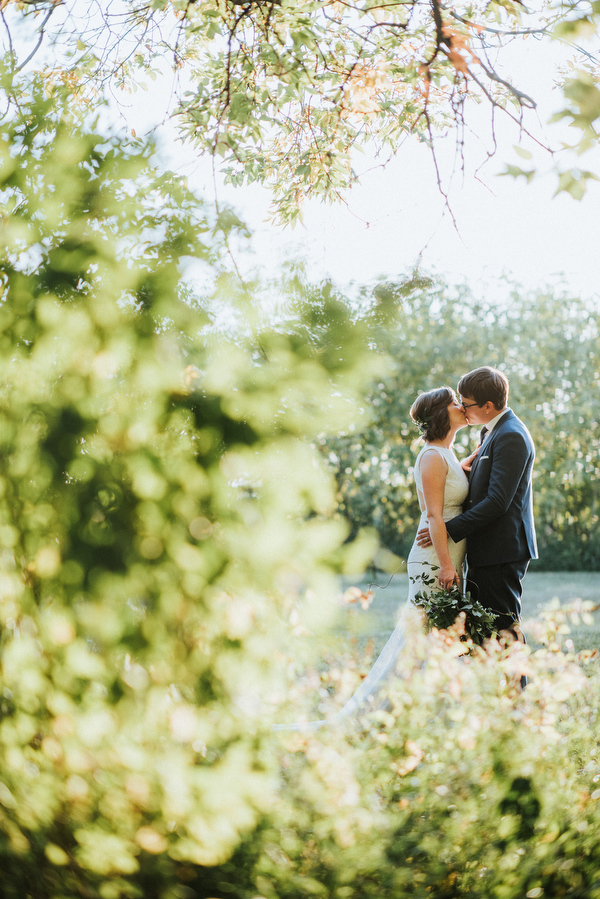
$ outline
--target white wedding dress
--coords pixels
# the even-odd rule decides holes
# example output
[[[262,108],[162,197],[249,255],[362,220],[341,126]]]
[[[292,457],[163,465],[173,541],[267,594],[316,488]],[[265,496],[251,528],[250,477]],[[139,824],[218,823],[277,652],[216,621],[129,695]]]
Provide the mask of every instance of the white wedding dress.
[[[333,718],[296,724],[274,726],[278,730],[315,730],[326,725],[337,723],[363,710],[374,708],[374,699],[397,666],[400,655],[406,643],[409,630],[409,617],[416,610],[412,602],[417,592],[427,592],[436,588],[425,586],[419,576],[423,573],[434,576],[437,584],[437,573],[434,569],[440,566],[434,547],[419,547],[415,539],[407,560],[407,570],[409,578],[409,590],[408,601],[403,609],[398,623],[366,677],[353,695]],[[414,476],[421,513],[418,529],[428,526],[420,466],[423,456],[428,452],[439,452],[448,465],[444,494],[443,517],[446,522],[460,513],[468,492],[468,479],[452,449],[426,444],[419,453],[415,463]],[[466,540],[456,543],[448,536],[448,546],[452,563],[457,572],[462,576],[466,547]]]
[[[444,521],[448,521],[461,513],[463,504],[468,494],[468,479],[452,449],[426,444],[420,452],[415,463],[414,476],[421,515],[418,530],[428,525],[420,467],[420,463],[424,455],[429,452],[438,452],[446,462],[448,467],[444,493],[444,501],[442,513]],[[424,572],[432,573],[432,566],[439,567],[439,562],[433,546],[426,548],[419,546],[415,539],[407,560],[407,571],[409,578],[409,603],[417,592],[427,592],[427,589],[417,577]],[[448,547],[452,565],[460,576],[463,568],[466,549],[466,539],[457,544],[448,536]]]

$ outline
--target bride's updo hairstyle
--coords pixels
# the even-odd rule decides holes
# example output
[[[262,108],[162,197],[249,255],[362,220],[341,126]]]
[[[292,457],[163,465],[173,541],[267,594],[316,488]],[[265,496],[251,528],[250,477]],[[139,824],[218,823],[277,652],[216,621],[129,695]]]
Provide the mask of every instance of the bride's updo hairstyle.
[[[450,430],[450,421],[448,411],[449,404],[456,399],[456,395],[450,387],[445,386],[420,394],[410,409],[410,416],[420,430],[424,440],[428,442],[445,438]]]

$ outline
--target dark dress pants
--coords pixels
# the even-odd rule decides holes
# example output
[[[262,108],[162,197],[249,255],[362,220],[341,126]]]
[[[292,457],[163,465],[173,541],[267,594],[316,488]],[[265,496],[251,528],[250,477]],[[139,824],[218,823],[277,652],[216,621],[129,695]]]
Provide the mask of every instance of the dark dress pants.
[[[514,626],[520,622],[521,612],[522,582],[528,567],[530,559],[482,567],[468,566],[466,590],[485,607],[498,615],[494,625],[496,631],[507,630],[511,632],[516,640],[526,641],[522,630],[516,631]],[[521,691],[527,686],[527,677],[523,674],[520,678]]]
[[[521,615],[522,582],[529,564],[529,559],[480,567],[468,565],[466,590],[487,609],[492,611],[498,615],[494,627],[495,631],[506,630],[512,631],[517,636],[514,627],[519,622]]]

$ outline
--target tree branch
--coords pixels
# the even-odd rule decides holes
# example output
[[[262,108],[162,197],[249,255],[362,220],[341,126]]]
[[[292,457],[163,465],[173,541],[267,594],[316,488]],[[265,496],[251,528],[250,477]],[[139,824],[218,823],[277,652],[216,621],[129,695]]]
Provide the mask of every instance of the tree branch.
[[[501,106],[488,90],[481,80],[476,77],[469,67],[467,71],[469,75],[480,88],[494,109],[499,108],[506,115],[526,133],[528,137],[545,150],[551,153],[553,152],[549,147],[533,136],[530,132],[523,128],[522,120],[520,121],[507,109]]]
[[[5,17],[3,9],[0,9],[0,14],[7,33],[9,48],[9,52],[12,59],[13,69],[16,63],[16,57],[13,44],[11,32]]]
[[[497,29],[487,26],[479,24],[476,25],[458,14],[446,6],[441,7],[454,19],[472,28],[494,34],[507,37],[523,35],[546,34],[548,30],[547,26],[541,28],[508,30]]]
[[[516,98],[520,105],[532,109],[536,109],[537,105],[533,98],[516,88],[507,81],[496,74],[493,70],[488,68],[481,60],[478,60],[481,67],[487,76],[491,80],[502,85]]]
[[[39,34],[39,37],[36,45],[32,51],[22,63],[15,68],[15,73],[20,72],[34,57],[40,48],[43,41],[46,26],[56,7],[57,6],[53,4],[51,8],[48,10],[47,14],[42,23]]]
[[[443,44],[450,46],[450,41],[444,34],[443,30],[444,26],[443,19],[441,13],[441,6],[439,0],[431,0],[431,4],[436,33],[436,44],[432,56],[423,64],[428,68],[434,61],[438,55]]]

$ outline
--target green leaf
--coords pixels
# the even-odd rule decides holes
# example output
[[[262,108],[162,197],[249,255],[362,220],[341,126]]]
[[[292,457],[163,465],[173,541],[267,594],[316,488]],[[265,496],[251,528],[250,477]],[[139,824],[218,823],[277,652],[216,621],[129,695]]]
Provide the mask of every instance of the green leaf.
[[[500,173],[500,176],[509,176],[515,178],[524,177],[528,184],[536,176],[536,169],[524,170],[517,166],[513,165],[507,165],[504,171]]]
[[[528,160],[532,158],[532,153],[528,150],[518,145],[513,145],[513,148],[517,154],[519,156],[523,159]]]
[[[558,184],[557,188],[555,192],[555,196],[562,192],[567,192],[575,199],[579,201],[582,199],[586,192],[588,181],[593,180],[598,181],[600,179],[595,173],[574,169],[563,172],[559,175]]]

